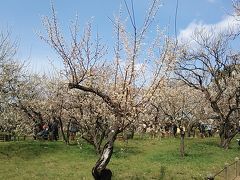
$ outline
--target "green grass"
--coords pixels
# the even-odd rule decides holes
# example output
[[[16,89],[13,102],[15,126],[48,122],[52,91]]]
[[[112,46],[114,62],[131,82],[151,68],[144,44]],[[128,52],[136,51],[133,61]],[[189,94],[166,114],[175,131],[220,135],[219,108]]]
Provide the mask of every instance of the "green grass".
[[[240,157],[240,150],[235,140],[233,140],[230,149],[226,151],[218,147],[218,138],[192,139],[186,139],[185,144],[185,148],[186,154],[185,158],[180,158],[179,151],[180,140],[171,138],[159,140],[141,139],[137,138],[126,143],[122,142],[117,142],[114,150],[114,154],[108,167],[113,171],[113,179],[125,180],[130,179],[134,180],[141,179],[191,179],[203,179],[207,174],[216,172],[222,168],[225,162],[232,162],[236,156]],[[98,157],[95,154],[94,149],[83,141],[82,146],[74,145],[67,146],[61,142],[48,142],[26,141],[20,142],[0,142],[0,179],[6,180],[13,179],[19,180],[46,179],[92,179],[91,173],[91,169]]]

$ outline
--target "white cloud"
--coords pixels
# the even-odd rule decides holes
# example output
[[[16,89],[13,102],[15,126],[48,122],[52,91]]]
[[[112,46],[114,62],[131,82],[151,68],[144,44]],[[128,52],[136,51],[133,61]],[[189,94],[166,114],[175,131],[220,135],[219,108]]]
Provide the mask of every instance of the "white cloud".
[[[180,32],[178,36],[178,40],[181,42],[191,42],[192,37],[193,37],[195,32],[200,30],[204,30],[205,33],[217,33],[215,34],[222,32],[222,33],[227,32],[230,30],[232,31],[236,31],[240,26],[240,22],[236,20],[233,16],[226,16],[220,21],[214,24],[207,24],[202,21],[196,21],[196,20],[192,22],[184,29],[180,30]]]

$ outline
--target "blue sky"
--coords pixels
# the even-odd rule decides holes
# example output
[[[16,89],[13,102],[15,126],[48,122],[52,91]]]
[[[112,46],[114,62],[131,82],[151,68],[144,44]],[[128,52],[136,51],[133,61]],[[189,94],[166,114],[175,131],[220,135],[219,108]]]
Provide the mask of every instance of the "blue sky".
[[[59,65],[60,61],[54,61],[56,57],[52,49],[45,44],[36,34],[36,31],[42,31],[41,18],[42,17],[50,14],[50,0],[2,0],[0,7],[0,28],[3,29],[9,28],[12,32],[12,38],[18,39],[19,43],[18,57],[22,60],[28,60],[28,56],[31,64],[31,71],[36,72],[46,71],[49,66],[49,58]],[[78,14],[80,21],[80,25],[84,25],[89,20],[93,17],[94,28],[98,30],[99,34],[103,37],[104,41],[110,46],[113,42],[113,34],[112,25],[107,17],[111,17],[118,12],[122,0],[70,0],[66,1],[62,0],[55,0],[54,3],[58,17],[62,25],[64,32],[68,27],[68,23]],[[187,37],[194,27],[199,25],[203,26],[228,24],[231,20],[227,19],[227,13],[232,13],[231,0],[179,0],[179,4],[177,20],[177,28],[178,36]],[[162,0],[162,5],[156,18],[156,24],[159,24],[163,28],[167,26],[169,27],[169,34],[173,36],[174,28],[174,19],[176,3],[176,0]],[[142,17],[150,0],[135,0],[135,7],[137,22],[140,23]]]

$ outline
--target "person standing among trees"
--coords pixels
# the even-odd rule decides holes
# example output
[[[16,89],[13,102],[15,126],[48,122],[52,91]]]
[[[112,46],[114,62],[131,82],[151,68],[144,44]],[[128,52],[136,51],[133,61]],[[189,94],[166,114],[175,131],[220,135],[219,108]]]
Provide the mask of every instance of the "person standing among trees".
[[[56,119],[54,119],[52,125],[51,124],[52,136],[52,140],[53,140],[57,141],[59,136],[58,133],[58,123]]]
[[[39,127],[36,123],[33,128],[33,139],[36,140],[37,138],[37,134],[39,131]]]
[[[49,127],[47,123],[46,122],[43,126],[43,130],[42,131],[38,133],[38,136],[45,140],[48,140],[49,134]]]
[[[174,138],[175,136],[176,138],[177,130],[177,125],[174,123],[172,127],[173,131]]]
[[[74,141],[76,136],[77,130],[78,132],[77,122],[76,121],[71,119],[70,122],[69,128],[70,136],[71,140]]]
[[[33,115],[34,124],[33,131],[33,136],[34,140],[36,140],[39,132],[41,132],[43,129],[42,123],[40,119],[38,118],[36,117],[38,116]]]

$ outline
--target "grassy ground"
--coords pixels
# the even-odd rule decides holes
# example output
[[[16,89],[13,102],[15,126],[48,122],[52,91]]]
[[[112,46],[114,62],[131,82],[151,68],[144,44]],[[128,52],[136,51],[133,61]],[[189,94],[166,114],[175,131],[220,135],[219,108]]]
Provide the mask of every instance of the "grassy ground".
[[[114,151],[115,151],[111,161],[109,167],[113,172],[113,179],[120,179],[124,180],[131,179],[135,180],[140,179],[186,179],[202,179],[210,172],[214,173],[222,168],[225,162],[232,162],[236,156],[240,157],[240,150],[235,140],[232,141],[231,148],[226,151],[218,147],[218,138],[192,139],[186,139],[186,155],[184,159],[180,158],[179,153],[179,146],[180,140],[171,138],[159,140],[141,139],[136,138],[127,143],[117,142]],[[97,159],[92,147],[87,144],[83,141],[81,146],[75,145],[66,146],[61,142],[45,142],[23,141],[21,142],[0,142],[0,179],[6,180],[13,179],[19,180],[46,179],[92,179],[91,173],[91,169]]]

